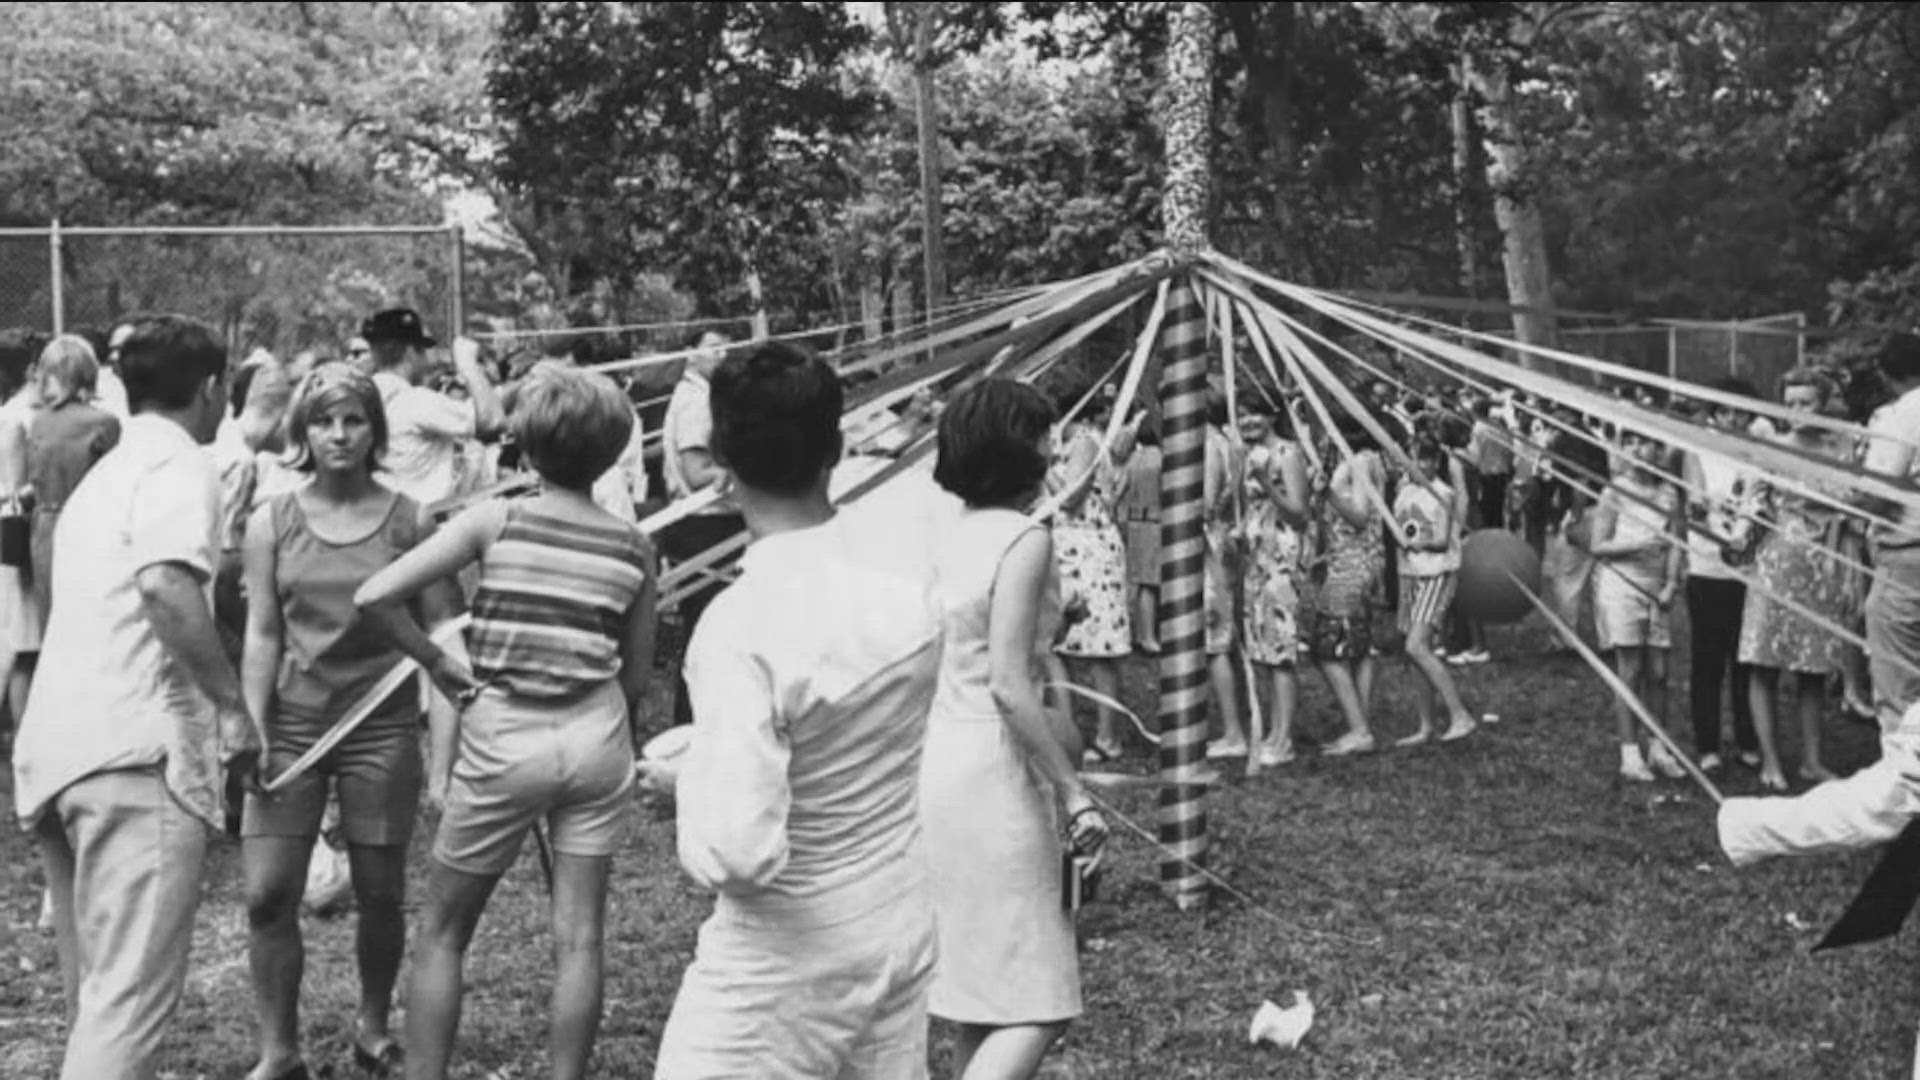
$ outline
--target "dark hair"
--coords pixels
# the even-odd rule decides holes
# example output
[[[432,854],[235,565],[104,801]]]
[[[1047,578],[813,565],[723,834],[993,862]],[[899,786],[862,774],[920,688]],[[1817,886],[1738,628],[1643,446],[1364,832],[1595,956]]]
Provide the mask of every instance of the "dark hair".
[[[167,314],[141,318],[131,323],[132,331],[120,348],[120,363],[131,409],[136,412],[149,407],[173,410],[188,408],[206,380],[223,376],[227,366],[227,349],[213,329],[206,324],[183,315]]]
[[[1412,441],[1409,455],[1414,463],[1425,469],[1432,467],[1437,474],[1436,479],[1446,480],[1448,452],[1444,442],[1430,435],[1419,435]]]
[[[111,366],[110,349],[111,328],[95,325],[73,329],[69,332],[85,339],[92,348],[99,364],[103,367]]]
[[[550,360],[537,364],[517,388],[510,427],[516,444],[542,479],[558,487],[586,491],[617,462],[631,440],[634,418],[631,402],[608,376],[574,367],[568,361]]]
[[[1910,333],[1896,333],[1888,336],[1879,349],[1877,359],[1878,367],[1890,382],[1910,381],[1920,377],[1920,337]]]
[[[25,385],[28,372],[49,340],[47,334],[28,328],[11,328],[0,332],[0,402],[9,399]]]
[[[1224,394],[1218,390],[1209,388],[1206,395],[1206,423],[1215,426],[1224,426],[1230,419],[1227,400]]]
[[[1158,411],[1149,409],[1145,411],[1141,422],[1136,432],[1136,440],[1139,444],[1157,447],[1161,446],[1161,423]]]
[[[1379,449],[1379,442],[1357,416],[1346,414],[1336,418],[1334,426],[1339,435],[1349,446],[1354,453]]]
[[[793,343],[770,341],[728,354],[711,375],[712,447],[715,458],[747,486],[782,496],[805,493],[841,456],[844,391],[835,371],[810,350]]]
[[[1057,414],[1047,398],[1032,387],[1001,377],[982,381],[954,398],[942,414],[938,434],[938,455],[934,476],[936,483],[971,507],[1010,507],[1041,485],[1050,462],[1036,445],[1054,423]]]
[[[257,363],[242,363],[233,373],[228,383],[228,401],[230,415],[235,418],[239,417],[244,410],[252,384],[262,365]]]

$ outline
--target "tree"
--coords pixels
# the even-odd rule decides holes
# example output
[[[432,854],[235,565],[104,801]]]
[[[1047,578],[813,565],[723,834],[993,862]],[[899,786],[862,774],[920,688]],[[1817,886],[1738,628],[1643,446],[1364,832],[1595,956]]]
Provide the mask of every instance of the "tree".
[[[853,186],[843,164],[846,143],[872,112],[873,98],[844,76],[843,62],[869,38],[841,5],[822,3],[568,3],[511,3],[505,12],[487,84],[503,132],[494,165],[513,220],[562,292],[573,293],[602,277],[623,285],[644,271],[665,271],[696,294],[703,312],[737,311],[742,299],[797,315],[821,304],[827,261],[807,240],[819,236]]]

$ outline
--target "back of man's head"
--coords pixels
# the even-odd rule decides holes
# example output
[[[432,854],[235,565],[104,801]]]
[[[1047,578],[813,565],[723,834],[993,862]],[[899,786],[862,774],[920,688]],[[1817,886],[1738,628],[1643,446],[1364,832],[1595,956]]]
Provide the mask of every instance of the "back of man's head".
[[[1920,380],[1920,335],[1909,333],[1896,333],[1888,336],[1882,345],[1877,359],[1879,368],[1890,383],[1905,384]]]
[[[227,348],[210,326],[185,316],[169,314],[145,317],[125,325],[127,331],[118,348],[123,377],[132,411],[177,411],[191,407],[208,379],[224,375],[227,363]]]
[[[840,458],[843,391],[836,373],[812,352],[798,345],[769,341],[733,353],[714,371],[711,382],[712,447],[716,460],[743,485],[770,494],[791,497],[805,495]]]

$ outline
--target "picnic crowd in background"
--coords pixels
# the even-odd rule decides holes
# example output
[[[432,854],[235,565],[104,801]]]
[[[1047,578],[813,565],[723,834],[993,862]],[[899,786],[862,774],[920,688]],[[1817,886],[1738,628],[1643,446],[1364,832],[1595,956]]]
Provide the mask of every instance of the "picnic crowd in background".
[[[358,913],[355,1063],[371,1075],[445,1076],[456,1044],[463,958],[494,887],[538,823],[550,839],[555,972],[550,1054],[555,1077],[586,1075],[599,1016],[607,871],[629,828],[640,745],[672,724],[693,725],[673,768],[680,861],[717,899],[662,1035],[657,1076],[925,1076],[929,1014],[958,1025],[956,1076],[1029,1077],[1083,1007],[1066,876],[1096,866],[1109,829],[1079,770],[1125,757],[1132,728],[1114,707],[1062,697],[1063,677],[1117,700],[1125,658],[1158,653],[1160,419],[1079,385],[1058,398],[993,378],[939,400],[928,391],[843,433],[848,389],[834,369],[795,345],[702,338],[672,394],[658,441],[664,495],[696,507],[648,538],[648,442],[632,399],[612,378],[551,359],[503,381],[466,337],[444,351],[413,310],[374,312],[340,355],[230,358],[210,328],[180,316],[139,316],[100,334],[0,336],[0,650],[18,817],[40,844],[69,1011],[68,1080],[149,1077],[184,983],[206,849],[221,829],[238,833],[258,1020],[257,1079],[302,1078],[300,902],[316,852],[342,848]],[[1455,602],[1463,539],[1473,529],[1511,530],[1540,552],[1549,606],[1586,631],[1657,722],[1667,724],[1673,608],[1688,608],[1693,763],[1710,774],[1745,765],[1770,792],[1790,788],[1780,735],[1791,695],[1798,799],[1730,800],[1719,827],[1735,860],[1884,840],[1920,808],[1901,768],[1920,746],[1902,720],[1920,690],[1920,520],[1899,504],[1755,475],[1728,457],[1684,452],[1528,395],[1361,382],[1370,417],[1308,424],[1296,392],[1247,386],[1212,399],[1205,439],[1205,644],[1219,729],[1207,757],[1280,769],[1305,748],[1298,680],[1316,668],[1337,701],[1329,757],[1466,738],[1490,718],[1466,703],[1452,672],[1490,660],[1482,629]],[[1864,415],[1832,371],[1803,367],[1782,380],[1776,424],[1716,400],[1637,403],[1902,481],[1920,471],[1920,339],[1894,334],[1880,352],[1886,399]],[[938,438],[933,483],[902,518],[828,499],[834,471],[859,460],[871,472],[930,431]],[[667,716],[646,709],[664,574],[746,530],[753,542],[677,598],[685,648]],[[390,1021],[409,929],[402,904],[407,852],[423,799],[437,809],[427,902],[414,930],[403,1032]],[[1883,761],[1835,781],[1820,744],[1835,703],[1886,732]],[[1619,776],[1637,784],[1686,770],[1619,700]],[[1412,717],[1382,716],[1377,687],[1402,654],[1416,679]],[[1865,420],[1871,436],[1853,440],[1787,415]],[[530,473],[532,495],[493,496],[498,479]],[[314,748],[359,705],[366,717],[336,745]],[[406,658],[428,684],[382,682]],[[1832,631],[1863,632],[1864,653]]]

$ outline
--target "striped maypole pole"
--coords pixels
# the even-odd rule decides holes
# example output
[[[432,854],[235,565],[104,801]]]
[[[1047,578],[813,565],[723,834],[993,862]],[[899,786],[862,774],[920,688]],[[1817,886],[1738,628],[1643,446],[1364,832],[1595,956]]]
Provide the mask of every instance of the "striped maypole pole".
[[[1163,563],[1158,615],[1160,624],[1159,705],[1161,788],[1157,834],[1162,848],[1162,883],[1181,910],[1199,907],[1206,901],[1206,882],[1200,871],[1206,852],[1205,784],[1208,685],[1205,649],[1204,570],[1206,559],[1203,513],[1207,379],[1206,320],[1189,275],[1172,284],[1162,334],[1162,367],[1159,386],[1163,453],[1160,494]],[[1171,18],[1168,60],[1169,108],[1165,130],[1167,177],[1162,212],[1167,245],[1177,260],[1190,261],[1207,249],[1208,147],[1213,37],[1211,6],[1203,1],[1176,4]]]

